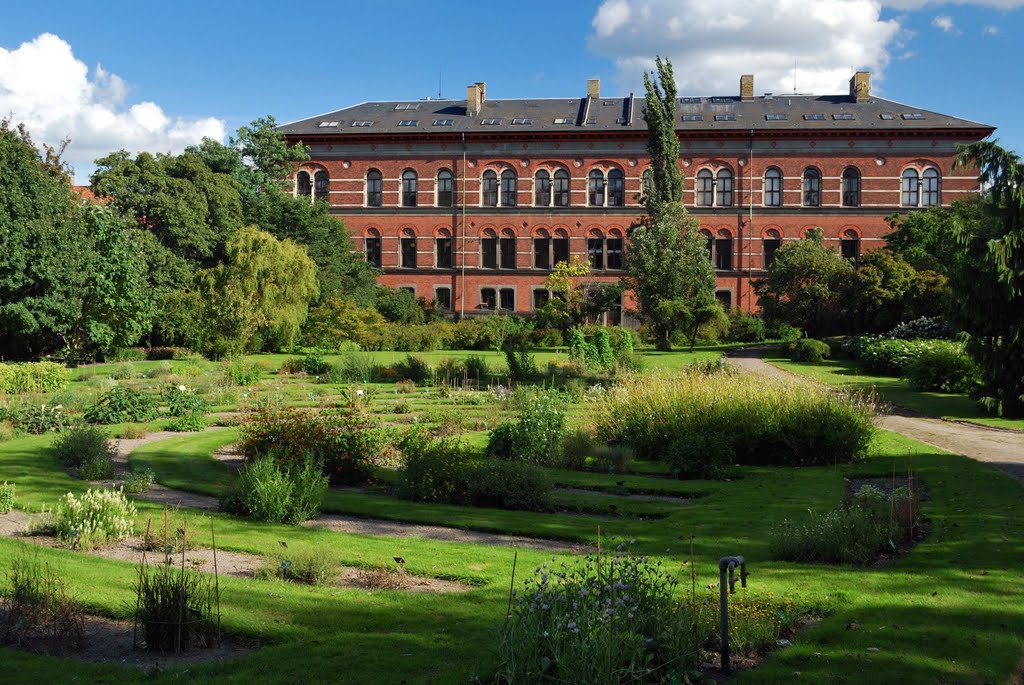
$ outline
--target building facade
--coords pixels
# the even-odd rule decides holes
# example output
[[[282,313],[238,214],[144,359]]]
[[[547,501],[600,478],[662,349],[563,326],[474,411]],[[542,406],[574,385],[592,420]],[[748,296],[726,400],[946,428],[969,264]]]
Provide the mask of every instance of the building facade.
[[[489,100],[484,82],[468,86],[466,100],[431,100],[364,103],[279,127],[289,142],[308,145],[311,159],[294,170],[294,193],[325,203],[351,229],[358,250],[381,271],[380,283],[410,290],[461,317],[503,311],[530,313],[548,300],[544,279],[558,261],[589,259],[593,284],[619,281],[630,227],[644,215],[643,196],[649,177],[643,97],[601,97],[599,81],[590,80],[585,98]],[[874,97],[866,71],[852,77],[849,94],[829,96],[754,94],[753,76],[742,76],[739,95],[677,98],[677,117],[684,204],[706,235],[717,278],[717,296],[730,307],[756,312],[750,282],[762,276],[778,248],[820,226],[827,242],[852,259],[884,242],[888,215],[951,203],[979,191],[975,172],[954,168],[956,146],[989,137],[992,127]],[[608,323],[619,323],[631,304],[628,292],[624,303],[607,314]]]

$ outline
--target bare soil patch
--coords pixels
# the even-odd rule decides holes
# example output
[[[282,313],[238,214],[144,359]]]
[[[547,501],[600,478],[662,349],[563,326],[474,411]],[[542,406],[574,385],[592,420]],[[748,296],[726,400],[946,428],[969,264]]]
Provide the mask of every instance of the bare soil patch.
[[[335,582],[335,586],[373,590],[401,590],[418,593],[446,593],[465,592],[471,590],[471,586],[454,581],[442,579],[418,576],[402,572],[398,572],[382,569],[377,569],[345,567]]]

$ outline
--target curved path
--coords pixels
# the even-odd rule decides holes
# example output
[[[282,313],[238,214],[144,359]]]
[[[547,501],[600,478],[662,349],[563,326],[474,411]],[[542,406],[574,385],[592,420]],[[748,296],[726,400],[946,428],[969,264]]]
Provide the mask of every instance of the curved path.
[[[895,407],[892,414],[877,416],[874,423],[882,428],[935,447],[993,465],[1024,483],[1024,432],[1009,431],[921,416],[899,407]],[[802,377],[763,361],[764,348],[748,348],[727,354],[727,364],[742,371],[782,378]]]

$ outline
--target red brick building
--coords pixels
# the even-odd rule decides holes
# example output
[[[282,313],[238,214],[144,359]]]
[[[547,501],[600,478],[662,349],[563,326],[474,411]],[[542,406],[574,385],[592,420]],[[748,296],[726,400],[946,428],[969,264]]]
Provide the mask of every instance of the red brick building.
[[[333,213],[344,219],[366,259],[381,268],[380,283],[408,289],[463,316],[502,310],[529,313],[545,301],[544,278],[557,261],[579,257],[591,260],[593,283],[619,281],[628,228],[642,216],[647,155],[643,97],[600,97],[598,80],[591,80],[584,98],[489,100],[484,82],[467,87],[467,99],[364,103],[279,127],[290,142],[303,142],[311,148],[311,159],[295,171],[295,193],[329,203]],[[775,250],[786,241],[801,239],[809,228],[822,227],[826,240],[851,258],[882,244],[887,215],[955,201],[979,190],[975,173],[953,169],[956,145],[986,138],[994,128],[871,96],[867,72],[858,72],[851,80],[849,94],[828,96],[769,94],[754,97],[753,76],[742,76],[738,96],[678,97],[677,116],[684,203],[706,234],[717,273],[718,296],[733,307],[756,310],[749,283],[762,275]],[[609,313],[609,321],[619,321],[621,310]]]

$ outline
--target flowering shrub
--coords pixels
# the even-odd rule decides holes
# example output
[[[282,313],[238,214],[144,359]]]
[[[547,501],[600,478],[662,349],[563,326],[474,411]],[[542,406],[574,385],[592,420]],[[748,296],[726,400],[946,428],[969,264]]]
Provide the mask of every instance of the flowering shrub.
[[[27,392],[52,392],[66,387],[71,382],[71,371],[61,365],[51,362],[34,362],[30,363],[11,364],[0,363],[0,392],[11,394]]]
[[[908,322],[901,323],[888,333],[888,337],[908,340],[915,339],[930,339],[935,340],[940,339],[949,340],[955,338],[956,332],[946,320],[940,317],[922,317]]]
[[[520,388],[512,396],[512,401],[519,408],[518,422],[505,421],[493,431],[488,444],[488,454],[503,459],[529,462],[544,465],[551,464],[557,455],[559,445],[565,429],[565,398],[555,390],[540,391],[532,388]]]
[[[134,505],[127,500],[122,490],[98,490],[90,489],[79,498],[70,492],[59,500],[55,511],[57,536],[62,543],[69,545],[74,549],[91,549],[102,544],[122,539],[132,534],[137,511]]]
[[[156,401],[149,395],[141,391],[119,385],[104,393],[96,403],[85,411],[84,417],[87,422],[93,424],[112,424],[130,422],[144,422],[149,421],[156,417],[157,411]]]
[[[41,434],[49,432],[59,432],[65,429],[68,423],[61,404],[44,405],[36,406],[27,402],[16,402],[0,406],[0,427],[5,423],[9,423],[17,429],[32,434]]]
[[[598,440],[610,444],[624,444],[633,448],[638,458],[669,458],[669,447],[678,440],[698,435],[717,435],[729,440],[739,464],[813,465],[848,462],[863,454],[874,429],[871,423],[872,406],[867,398],[845,393],[813,382],[796,379],[779,379],[748,375],[684,373],[674,376],[629,376],[611,390],[603,401],[595,403],[593,412]]]

